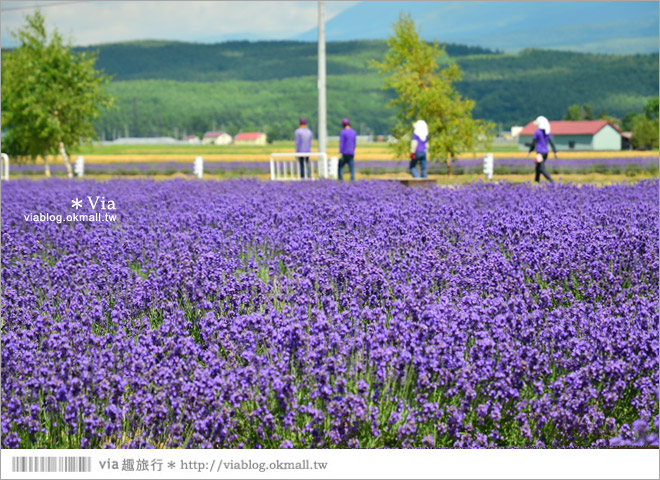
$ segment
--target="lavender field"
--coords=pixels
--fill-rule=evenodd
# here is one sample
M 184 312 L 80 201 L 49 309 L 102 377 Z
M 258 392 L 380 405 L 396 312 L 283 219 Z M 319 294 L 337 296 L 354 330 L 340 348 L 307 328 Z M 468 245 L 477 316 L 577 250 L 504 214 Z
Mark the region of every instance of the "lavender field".
M 606 186 L 479 184 L 454 188 L 410 189 L 393 182 L 319 182 L 284 184 L 242 180 L 220 182 L 112 180 L 108 181 L 9 181 L 2 184 L 2 448 L 88 448 L 143 447 L 234 448 L 589 447 L 658 444 L 658 315 L 659 181 Z M 87 197 L 115 201 L 117 219 L 66 221 L 66 214 L 94 214 Z M 25 220 L 28 214 L 62 215 L 62 222 Z M 72 199 L 83 199 L 83 209 L 73 210 Z

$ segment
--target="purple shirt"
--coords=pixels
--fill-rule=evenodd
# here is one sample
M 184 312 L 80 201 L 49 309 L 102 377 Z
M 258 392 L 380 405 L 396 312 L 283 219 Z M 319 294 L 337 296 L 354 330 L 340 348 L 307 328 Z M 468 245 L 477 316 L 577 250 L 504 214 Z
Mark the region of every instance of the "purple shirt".
M 426 140 L 422 141 L 417 135 L 418 134 L 413 133 L 413 137 L 412 138 L 417 141 L 417 145 L 415 153 L 419 153 L 426 152 L 426 148 L 428 140 L 428 136 Z
M 354 155 L 356 143 L 356 133 L 351 127 L 342 129 L 339 139 L 339 150 L 340 154 Z
M 548 140 L 552 138 L 551 134 L 546 135 L 544 130 L 538 128 L 534 134 L 533 139 L 535 142 L 535 149 L 537 153 L 548 153 Z
M 295 130 L 295 144 L 296 152 L 304 153 L 311 152 L 311 145 L 313 136 L 312 131 L 308 128 L 304 128 L 300 127 Z

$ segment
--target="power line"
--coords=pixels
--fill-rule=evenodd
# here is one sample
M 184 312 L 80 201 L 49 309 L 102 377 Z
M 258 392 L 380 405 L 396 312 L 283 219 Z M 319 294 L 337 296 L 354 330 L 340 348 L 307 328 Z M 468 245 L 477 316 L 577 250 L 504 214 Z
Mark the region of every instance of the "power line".
M 49 2 L 42 4 L 36 4 L 29 6 L 20 6 L 12 7 L 0 8 L 0 11 L 4 12 L 9 11 L 25 10 L 32 9 L 44 8 L 48 7 L 66 5 L 80 3 L 94 3 L 86 0 L 78 0 L 76 1 Z

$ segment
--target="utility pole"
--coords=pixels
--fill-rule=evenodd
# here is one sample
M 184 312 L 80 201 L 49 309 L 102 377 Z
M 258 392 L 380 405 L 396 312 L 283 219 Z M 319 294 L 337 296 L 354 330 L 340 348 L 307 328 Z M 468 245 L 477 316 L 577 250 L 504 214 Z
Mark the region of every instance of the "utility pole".
M 326 70 L 324 20 L 324 2 L 319 0 L 318 5 L 318 110 L 319 114 L 318 125 L 318 152 L 326 152 L 327 142 L 326 101 Z
M 138 117 L 137 110 L 136 97 L 133 97 L 132 101 L 133 115 L 133 122 L 132 133 L 134 137 L 138 137 Z

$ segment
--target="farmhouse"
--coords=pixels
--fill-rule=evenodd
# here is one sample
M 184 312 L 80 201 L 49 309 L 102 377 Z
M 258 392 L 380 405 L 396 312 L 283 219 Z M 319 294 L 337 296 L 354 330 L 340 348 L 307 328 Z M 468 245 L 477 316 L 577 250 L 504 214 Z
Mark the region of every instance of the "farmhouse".
M 232 137 L 228 133 L 220 131 L 215 132 L 206 132 L 203 137 L 202 142 L 203 145 L 215 144 L 216 145 L 228 145 L 232 143 Z
M 190 144 L 200 144 L 201 142 L 198 136 L 196 135 L 189 135 L 184 138 L 184 141 Z
M 553 141 L 558 151 L 583 150 L 622 150 L 622 132 L 613 124 L 605 120 L 594 120 L 592 121 L 550 121 L 550 128 Z M 533 122 L 529 122 L 519 134 L 519 151 L 529 150 L 536 127 Z
M 267 141 L 267 137 L 266 133 L 260 132 L 244 132 L 239 134 L 235 136 L 234 141 L 235 144 L 240 144 L 249 145 L 247 144 L 256 145 L 265 145 Z

